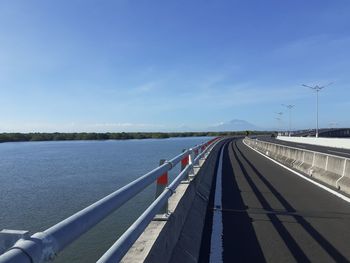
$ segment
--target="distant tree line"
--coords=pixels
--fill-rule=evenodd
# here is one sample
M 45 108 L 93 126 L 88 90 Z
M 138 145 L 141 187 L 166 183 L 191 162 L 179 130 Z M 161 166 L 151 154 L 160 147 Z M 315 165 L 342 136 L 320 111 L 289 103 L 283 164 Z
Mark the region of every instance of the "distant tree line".
M 244 131 L 240 132 L 174 132 L 170 133 L 156 132 L 135 132 L 107 133 L 84 133 L 86 132 L 78 133 L 0 133 L 0 142 L 9 142 L 32 141 L 52 141 L 75 140 L 115 140 L 138 139 L 161 139 L 175 137 L 188 137 L 211 136 L 229 136 L 246 135 L 248 131 Z M 249 134 L 256 135 L 268 133 L 266 132 L 249 131 Z

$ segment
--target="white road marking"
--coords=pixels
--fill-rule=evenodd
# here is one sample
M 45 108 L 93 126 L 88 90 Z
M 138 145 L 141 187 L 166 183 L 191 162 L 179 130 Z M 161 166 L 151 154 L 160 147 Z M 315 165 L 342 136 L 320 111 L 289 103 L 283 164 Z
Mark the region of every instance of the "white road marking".
M 213 222 L 211 240 L 210 252 L 210 256 L 209 263 L 218 263 L 223 262 L 223 231 L 222 210 L 221 212 L 222 204 L 222 173 L 223 151 L 226 144 L 222 147 L 220 155 L 219 163 L 216 174 L 216 179 L 215 196 L 214 201 Z
M 329 152 L 341 154 L 349 155 L 350 157 L 350 153 L 340 152 L 340 151 L 326 150 Z
M 350 203 L 350 198 L 344 195 L 325 186 L 317 182 L 312 180 L 305 176 L 295 171 L 288 167 L 269 157 L 265 155 L 248 145 L 243 141 L 244 144 L 251 149 L 268 159 L 282 167 L 297 175 L 302 178 L 319 187 L 338 197 L 347 202 Z

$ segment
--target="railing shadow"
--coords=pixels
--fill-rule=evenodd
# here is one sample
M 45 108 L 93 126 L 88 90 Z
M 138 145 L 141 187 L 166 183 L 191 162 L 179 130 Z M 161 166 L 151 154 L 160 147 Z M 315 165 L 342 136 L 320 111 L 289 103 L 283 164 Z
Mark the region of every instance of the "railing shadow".
M 222 181 L 222 214 L 224 230 L 223 237 L 223 248 L 224 246 L 223 256 L 224 262 L 266 262 L 254 229 L 252 224 L 252 220 L 247 211 L 248 207 L 246 206 L 242 197 L 241 192 L 237 183 L 232 164 L 228 153 L 229 143 L 224 152 L 223 158 Z M 230 211 L 230 209 L 235 209 L 239 211 Z
M 292 214 L 296 211 L 292 206 L 273 186 L 259 171 L 248 159 L 239 148 L 236 141 L 235 146 L 240 155 L 244 160 L 251 168 L 258 177 L 285 208 L 287 212 L 293 212 L 291 215 L 318 244 L 337 262 L 349 262 L 349 260 L 343 255 L 326 239 L 308 222 L 304 218 L 303 216 L 296 214 Z M 299 257 L 306 254 L 303 253 L 299 254 L 300 247 L 295 251 L 292 250 L 294 246 L 288 245 L 290 240 L 284 239 L 287 245 L 291 250 L 294 256 L 298 256 L 298 261 L 303 259 Z M 239 161 L 237 153 L 232 144 L 232 148 L 235 153 L 235 156 L 239 162 L 241 167 L 245 170 L 243 166 L 241 161 Z M 283 238 L 283 235 L 280 236 Z M 252 181 L 251 179 L 248 180 Z
M 278 233 L 284 241 L 286 245 L 291 252 L 296 261 L 306 262 L 310 262 L 310 261 L 304 252 L 277 216 L 276 214 L 267 214 L 267 216 L 270 220 L 274 226 Z M 232 145 L 232 149 L 235 159 L 238 163 L 239 166 L 243 174 L 249 185 L 260 202 L 263 208 L 268 211 L 273 211 L 273 209 L 262 193 L 260 191 L 249 175 L 241 160 L 240 160 L 233 144 Z M 292 207 L 288 207 L 286 212 L 296 212 Z M 235 141 L 236 148 L 238 148 Z

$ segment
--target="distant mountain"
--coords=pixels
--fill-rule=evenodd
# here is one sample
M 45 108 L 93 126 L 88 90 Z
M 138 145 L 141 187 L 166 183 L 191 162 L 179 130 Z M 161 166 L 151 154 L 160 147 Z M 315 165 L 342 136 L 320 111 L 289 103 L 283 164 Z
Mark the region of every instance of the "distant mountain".
M 235 131 L 254 130 L 260 130 L 262 129 L 249 122 L 244 120 L 235 119 L 228 122 L 221 123 L 215 126 L 209 127 L 209 130 L 212 131 Z

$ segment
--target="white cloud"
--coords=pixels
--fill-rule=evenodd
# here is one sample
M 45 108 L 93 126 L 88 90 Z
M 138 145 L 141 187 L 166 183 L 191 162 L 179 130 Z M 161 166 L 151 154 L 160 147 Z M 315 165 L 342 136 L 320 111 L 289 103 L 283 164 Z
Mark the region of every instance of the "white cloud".
M 281 59 L 291 58 L 294 59 L 302 57 L 300 63 L 317 63 L 319 67 L 321 63 L 325 64 L 328 59 L 338 62 L 338 59 L 346 59 L 348 58 L 343 56 L 342 52 L 338 52 L 341 50 L 347 51 L 350 44 L 350 37 L 336 37 L 324 34 L 316 35 L 310 36 L 303 38 L 297 39 L 286 44 L 276 49 L 270 54 L 267 55 Z M 312 58 L 312 61 L 308 61 L 308 58 Z
M 236 84 L 229 87 L 217 89 L 214 87 L 209 88 L 193 96 L 187 96 L 182 98 L 184 103 L 188 105 L 204 105 L 205 107 L 224 108 L 243 105 L 253 105 L 265 103 L 274 103 L 278 104 L 296 100 L 308 96 L 308 93 L 296 86 L 282 88 L 258 86 L 260 84 L 250 83 L 243 83 L 241 84 Z
M 134 92 L 139 93 L 145 93 L 153 91 L 157 88 L 158 83 L 156 81 L 153 81 L 146 83 L 139 86 L 131 90 Z
M 155 128 L 157 127 L 162 128 L 165 126 L 163 125 L 156 124 L 140 123 L 97 123 L 92 125 L 90 125 L 94 127 L 107 128 Z

